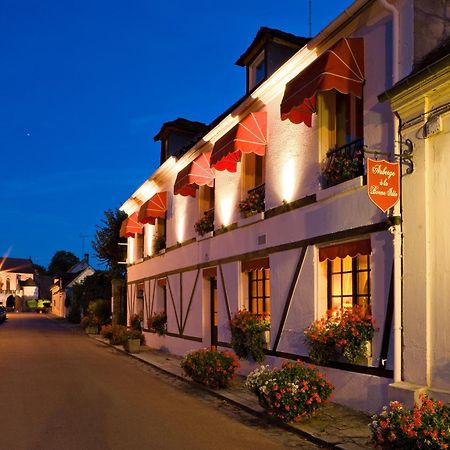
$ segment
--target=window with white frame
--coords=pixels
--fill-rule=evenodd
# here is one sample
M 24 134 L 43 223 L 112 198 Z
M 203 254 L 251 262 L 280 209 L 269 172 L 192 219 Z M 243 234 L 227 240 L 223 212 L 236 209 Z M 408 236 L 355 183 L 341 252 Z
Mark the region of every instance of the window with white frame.
M 267 70 L 266 67 L 265 53 L 263 50 L 255 59 L 249 67 L 249 90 L 253 89 L 256 86 L 263 81 L 266 77 Z

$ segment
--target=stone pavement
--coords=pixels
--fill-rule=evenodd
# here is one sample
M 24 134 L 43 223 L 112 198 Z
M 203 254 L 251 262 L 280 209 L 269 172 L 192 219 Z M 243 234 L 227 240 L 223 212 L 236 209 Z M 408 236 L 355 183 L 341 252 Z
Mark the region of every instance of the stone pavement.
M 286 424 L 276 419 L 270 419 L 276 425 L 298 434 L 324 447 L 350 450 L 374 448 L 368 443 L 370 436 L 368 425 L 371 416 L 334 403 L 328 403 L 315 417 L 298 423 Z M 258 402 L 257 398 L 246 389 L 244 385 L 245 377 L 237 377 L 230 388 L 215 390 L 199 385 L 206 392 L 239 407 L 252 414 L 269 418 Z M 140 353 L 128 355 L 165 373 L 185 381 L 190 382 L 184 375 L 180 365 L 181 357 L 153 349 L 142 345 Z M 90 336 L 106 345 L 110 345 L 108 341 L 97 335 Z M 122 346 L 113 346 L 116 350 L 126 353 Z

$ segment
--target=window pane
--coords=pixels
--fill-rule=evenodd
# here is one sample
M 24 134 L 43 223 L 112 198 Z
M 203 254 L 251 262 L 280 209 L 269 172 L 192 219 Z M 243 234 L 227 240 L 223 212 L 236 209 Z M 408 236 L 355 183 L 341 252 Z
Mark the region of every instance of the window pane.
M 359 272 L 358 275 L 358 295 L 364 294 L 368 294 L 369 285 L 368 280 L 368 272 Z
M 341 297 L 333 297 L 332 296 L 331 301 L 330 309 L 339 308 L 341 307 Z
M 270 315 L 271 310 L 270 307 L 270 298 L 266 298 L 265 303 L 265 310 L 264 312 L 269 315 Z
M 343 264 L 343 271 L 346 272 L 351 272 L 352 270 L 352 262 L 353 260 L 349 255 L 342 260 Z
M 341 275 L 339 274 L 335 275 L 332 275 L 332 287 L 331 292 L 333 296 L 340 295 L 341 295 Z
M 335 258 L 335 259 L 331 261 L 332 272 L 335 273 L 337 273 L 341 271 L 341 261 L 343 261 L 339 258 Z
M 347 273 L 342 275 L 342 281 L 343 279 L 342 288 L 342 294 L 351 296 L 352 294 L 352 275 L 351 273 Z
M 369 256 L 368 256 L 364 255 L 366 256 L 361 256 L 357 257 L 357 265 L 359 270 L 366 270 L 368 267 L 368 260 Z

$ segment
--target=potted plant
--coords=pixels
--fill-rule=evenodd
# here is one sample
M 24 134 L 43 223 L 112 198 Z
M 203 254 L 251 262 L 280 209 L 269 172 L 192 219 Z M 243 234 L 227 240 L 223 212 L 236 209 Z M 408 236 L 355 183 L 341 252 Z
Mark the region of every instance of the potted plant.
M 265 193 L 264 189 L 260 189 L 256 190 L 251 190 L 247 197 L 239 203 L 239 208 L 240 212 L 243 217 L 248 217 L 255 214 L 259 212 L 263 212 L 265 209 Z
M 154 313 L 148 320 L 148 329 L 152 332 L 156 333 L 161 336 L 165 335 L 167 332 L 167 315 L 165 311 L 162 311 L 158 313 Z
M 227 387 L 235 376 L 235 372 L 240 365 L 232 353 L 224 351 L 218 351 L 212 348 L 204 348 L 187 354 L 182 361 L 181 365 L 186 375 L 195 381 L 204 384 L 209 387 L 214 388 L 220 388 Z
M 80 324 L 81 326 L 87 334 L 98 334 L 99 322 L 98 318 L 96 316 L 89 314 L 91 315 L 87 315 L 82 318 Z
M 445 404 L 441 401 L 436 401 L 422 394 L 419 399 L 419 403 L 415 403 L 412 410 L 405 408 L 399 401 L 394 401 L 390 403 L 390 410 L 385 406 L 381 414 L 372 416 L 372 421 L 369 426 L 372 435 L 371 442 L 376 448 L 387 449 L 443 449 L 450 448 L 450 404 Z
M 270 320 L 265 316 L 257 316 L 244 309 L 237 311 L 233 318 L 229 322 L 231 333 L 231 345 L 237 356 L 244 359 L 252 358 L 255 361 L 260 362 L 265 359 L 264 349 L 266 345 L 266 336 L 265 332 L 270 330 Z
M 125 332 L 123 345 L 125 350 L 130 353 L 139 353 L 141 344 L 144 338 L 142 332 L 139 330 L 134 329 L 130 329 Z
M 100 334 L 105 338 L 109 340 L 111 345 L 121 345 L 125 342 L 127 329 L 124 325 L 106 325 L 102 326 Z
M 372 339 L 376 330 L 373 319 L 368 310 L 357 305 L 353 307 L 329 310 L 325 317 L 315 321 L 304 330 L 306 341 L 309 347 L 309 355 L 312 360 L 317 363 L 326 363 L 330 360 L 337 359 L 340 354 L 350 363 L 357 363 L 367 356 L 367 345 Z
M 214 230 L 214 210 L 212 210 L 204 212 L 203 216 L 194 224 L 194 228 L 197 234 L 201 235 L 199 236 L 204 236 L 205 234 Z
M 285 362 L 280 369 L 271 369 L 267 366 L 262 366 L 249 374 L 246 381 L 246 387 L 257 396 L 261 406 L 267 410 L 268 414 L 286 422 L 298 421 L 303 418 L 313 416 L 329 398 L 334 388 L 316 368 L 310 367 L 301 362 Z

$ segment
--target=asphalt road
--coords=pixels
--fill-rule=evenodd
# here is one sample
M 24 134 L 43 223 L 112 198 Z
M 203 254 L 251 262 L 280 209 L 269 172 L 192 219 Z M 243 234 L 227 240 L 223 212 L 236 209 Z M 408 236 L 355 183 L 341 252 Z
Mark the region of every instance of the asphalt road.
M 84 335 L 78 327 L 38 314 L 11 314 L 8 321 L 0 326 L 0 450 L 67 450 L 160 449 L 201 450 L 276 449 L 291 448 L 314 449 L 319 448 L 292 434 L 254 418 L 188 384 L 164 375 L 133 359 Z

